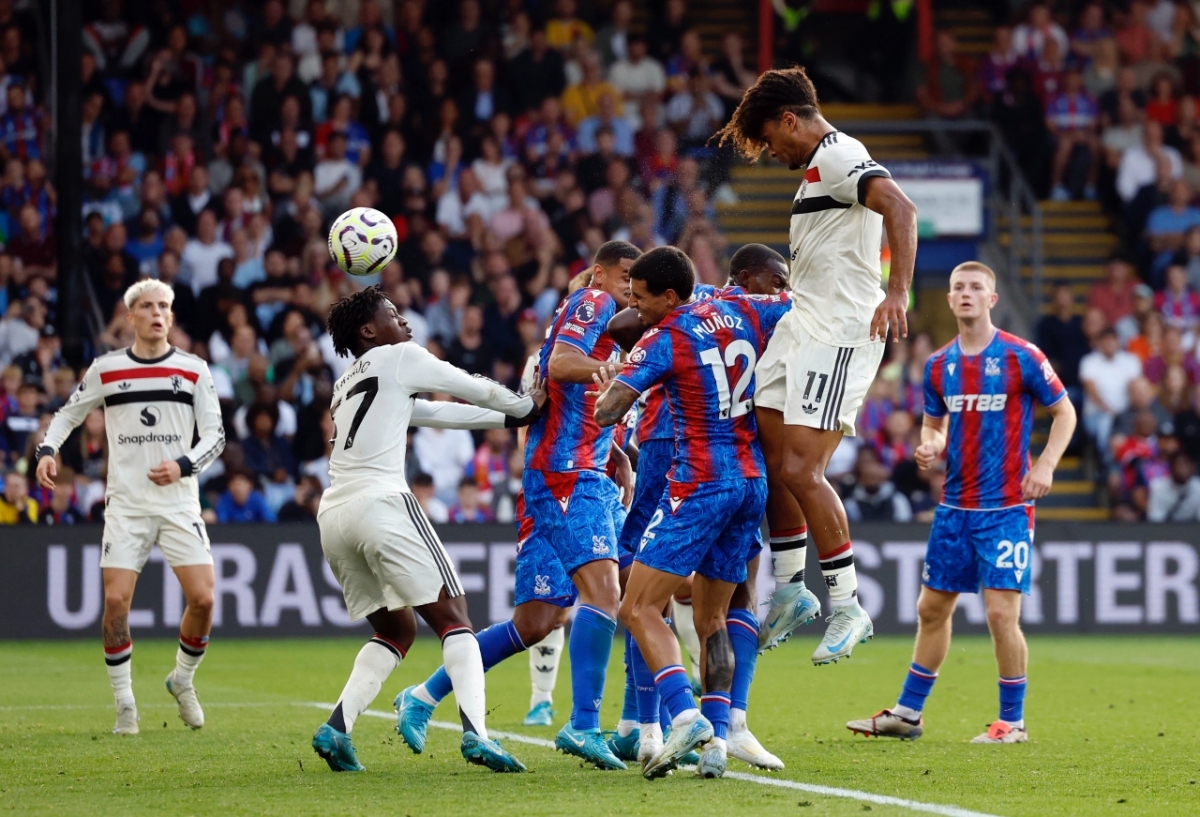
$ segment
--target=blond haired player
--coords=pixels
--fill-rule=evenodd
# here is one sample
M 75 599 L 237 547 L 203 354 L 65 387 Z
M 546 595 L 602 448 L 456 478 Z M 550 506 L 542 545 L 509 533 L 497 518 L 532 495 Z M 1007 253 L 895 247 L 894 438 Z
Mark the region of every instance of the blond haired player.
M 102 625 L 105 659 L 117 707 L 116 734 L 138 734 L 138 715 L 131 682 L 132 645 L 128 617 L 139 574 L 156 543 L 181 584 L 187 605 L 181 621 L 175 669 L 166 678 L 166 688 L 177 700 L 181 719 L 194 730 L 204 726 L 204 716 L 192 682 L 207 647 L 214 600 L 214 572 L 208 537 L 200 512 L 197 475 L 219 456 L 225 444 L 220 408 L 211 374 L 204 360 L 170 346 L 167 339 L 173 323 L 173 289 L 157 280 L 142 280 L 128 289 L 123 298 L 135 339 L 131 347 L 103 355 L 95 360 L 72 396 L 53 419 L 38 452 L 37 478 L 40 485 L 53 491 L 59 448 L 95 407 L 104 406 L 109 455 L 105 518 L 101 559 L 105 601 Z

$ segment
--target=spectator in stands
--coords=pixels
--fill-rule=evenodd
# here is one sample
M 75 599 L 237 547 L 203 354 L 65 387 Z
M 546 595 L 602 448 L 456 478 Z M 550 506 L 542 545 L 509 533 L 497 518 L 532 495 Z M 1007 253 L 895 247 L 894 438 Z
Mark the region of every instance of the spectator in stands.
M 907 498 L 896 490 L 895 485 L 890 481 L 888 468 L 882 464 L 873 448 L 865 447 L 859 451 L 855 472 L 856 485 L 845 501 L 847 516 L 853 522 L 880 522 L 901 523 L 912 521 L 912 509 Z
M 0 497 L 0 525 L 29 524 L 36 524 L 39 520 L 38 507 L 36 502 L 29 497 L 28 479 L 20 472 L 14 469 L 9 469 L 4 475 L 4 488 L 3 493 Z
M 587 155 L 597 152 L 597 134 L 600 129 L 606 129 L 613 134 L 613 151 L 623 157 L 632 157 L 634 153 L 634 132 L 627 119 L 617 115 L 616 99 L 613 94 L 602 93 L 598 101 L 596 114 L 588 117 L 581 122 L 577 131 L 577 143 L 580 150 Z
M 978 70 L 977 86 L 984 101 L 991 105 L 1008 90 L 1008 73 L 1019 64 L 1019 58 L 1013 46 L 1012 30 L 1009 26 L 1001 25 L 994 28 L 991 48 L 980 63 Z
M 666 89 L 666 75 L 662 64 L 648 54 L 648 43 L 642 35 L 631 35 L 627 41 L 627 52 L 625 56 L 614 63 L 609 70 L 609 81 L 620 94 L 628 110 L 647 95 L 661 96 Z
M 45 325 L 46 307 L 37 297 L 26 298 L 19 306 L 10 306 L 7 316 L 0 320 L 0 366 L 7 366 L 16 357 L 36 348 L 40 330 Z
M 603 79 L 599 55 L 589 51 L 581 59 L 582 78 L 580 82 L 567 87 L 562 96 L 562 111 L 568 124 L 574 129 L 586 118 L 599 113 L 599 98 L 607 92 L 615 101 L 615 109 L 618 116 L 623 113 L 622 97 L 615 87 Z M 571 0 L 560 0 L 560 2 L 571 2 Z
M 316 165 L 313 182 L 314 194 L 319 203 L 321 213 L 325 220 L 329 221 L 349 208 L 351 197 L 358 191 L 362 184 L 362 171 L 347 155 L 348 140 L 345 133 L 334 131 L 329 136 L 325 156 Z
M 78 497 L 74 482 L 75 475 L 68 467 L 61 467 L 55 478 L 55 486 L 51 496 L 50 506 L 41 513 L 40 522 L 44 524 L 63 525 L 73 525 L 82 524 L 87 521 L 86 515 L 78 506 Z
M 220 496 L 217 506 L 217 519 L 222 524 L 249 523 L 274 523 L 277 517 L 268 505 L 264 495 L 256 488 L 252 476 L 244 471 L 235 471 L 227 477 L 227 490 Z
M 279 422 L 279 411 L 276 405 L 268 403 L 257 403 L 249 407 L 246 416 L 246 424 L 250 433 L 242 442 L 246 466 L 258 477 L 270 480 L 283 481 L 295 475 L 295 464 L 290 446 L 275 432 Z
M 757 72 L 746 66 L 741 35 L 735 30 L 727 30 L 721 40 L 721 58 L 712 64 L 713 88 L 721 99 L 725 109 L 725 119 L 730 118 L 746 91 L 754 82 L 757 76 Z
M 680 143 L 686 150 L 703 148 L 707 141 L 721 124 L 724 110 L 719 97 L 712 90 L 712 80 L 706 71 L 695 67 L 689 75 L 687 88 L 674 94 L 668 102 L 665 113 L 667 121 L 678 134 Z
M 566 86 L 564 61 L 559 51 L 549 46 L 546 33 L 541 28 L 531 32 L 529 47 L 513 60 L 510 67 L 511 82 L 517 110 L 527 112 L 538 108 L 546 98 L 562 96 Z
M 433 478 L 436 496 L 449 506 L 456 501 L 456 492 L 465 470 L 474 457 L 475 448 L 470 432 L 460 429 L 419 428 L 413 437 L 412 451 L 421 470 Z M 434 394 L 432 399 L 449 400 L 448 395 Z
M 1164 53 L 1166 44 L 1146 23 L 1150 7 L 1142 0 L 1134 0 L 1131 4 L 1123 25 L 1118 28 L 1116 38 L 1123 61 L 1128 64 L 1137 64 L 1161 59 Z
M 1152 383 L 1161 384 L 1169 367 L 1174 366 L 1182 367 L 1189 381 L 1197 382 L 1198 364 L 1195 357 L 1185 348 L 1183 329 L 1169 324 L 1164 327 L 1161 348 L 1158 354 L 1151 357 L 1144 366 L 1145 375 Z
M 436 496 L 432 477 L 428 473 L 420 472 L 410 480 L 410 487 L 422 509 L 433 523 L 443 524 L 449 521 L 449 511 L 446 505 Z
M 933 59 L 926 64 L 924 81 L 916 88 L 917 101 L 927 116 L 944 119 L 961 119 L 969 114 L 981 96 L 976 81 L 976 68 L 969 58 L 960 53 L 957 41 L 952 32 L 940 29 L 936 34 L 936 53 Z
M 205 208 L 199 214 L 196 227 L 196 237 L 188 241 L 181 257 L 180 279 L 191 286 L 193 293 L 199 296 L 201 290 L 218 282 L 217 268 L 222 259 L 234 257 L 233 248 L 227 243 L 219 239 L 217 232 L 218 222 L 216 212 Z
M 1064 55 L 1068 51 L 1069 41 L 1065 30 L 1053 20 L 1049 4 L 1037 1 L 1027 10 L 1027 21 L 1017 26 L 1013 33 L 1013 46 L 1018 55 L 1025 59 L 1035 60 L 1043 54 L 1048 41 L 1054 41 Z
M 1092 287 L 1087 303 L 1089 309 L 1096 308 L 1102 312 L 1109 326 L 1116 324 L 1119 320 L 1132 312 L 1131 302 L 1133 290 L 1137 283 L 1131 264 L 1121 252 L 1113 252 L 1107 260 L 1105 270 L 1105 281 Z
M 1129 406 L 1114 418 L 1112 433 L 1113 437 L 1126 437 L 1133 433 L 1136 418 L 1140 413 L 1148 411 L 1154 415 L 1157 428 L 1169 428 L 1173 421 L 1173 415 L 1159 401 L 1155 385 L 1145 377 L 1141 376 L 1131 381 L 1128 386 Z
M 1173 127 L 1178 120 L 1179 102 L 1175 86 L 1170 74 L 1161 72 L 1152 79 L 1150 86 L 1150 93 L 1145 110 L 1147 120 L 1157 122 L 1165 129 Z
M 494 521 L 494 516 L 489 508 L 482 502 L 479 487 L 472 476 L 465 476 L 459 482 L 457 492 L 457 501 L 448 513 L 449 521 L 455 523 L 484 523 Z
M 300 106 L 300 120 L 306 124 L 311 122 L 311 97 L 302 80 L 295 75 L 294 57 L 285 49 L 276 52 L 271 64 L 270 74 L 262 78 L 253 89 L 250 100 L 250 124 L 252 138 L 264 147 L 271 142 L 271 134 L 279 130 L 282 123 L 282 109 L 285 98 L 294 98 Z
M 1146 188 L 1153 188 L 1159 177 L 1161 163 L 1165 163 L 1169 169 L 1165 171 L 1169 179 L 1178 179 L 1183 175 L 1182 158 L 1178 151 L 1164 144 L 1162 126 L 1155 122 L 1147 121 L 1142 126 L 1142 143 L 1124 151 L 1117 169 L 1116 190 L 1127 207 L 1134 205 L 1135 198 Z
M 1192 331 L 1200 321 L 1200 296 L 1188 285 L 1187 270 L 1182 264 L 1171 263 L 1166 270 L 1166 285 L 1163 291 L 1158 293 L 1155 298 L 1155 306 L 1163 316 L 1167 324 L 1186 332 Z
M 1173 415 L 1181 413 L 1189 407 L 1192 388 L 1192 376 L 1195 372 L 1194 365 L 1190 373 L 1181 363 L 1168 366 L 1163 376 L 1160 391 L 1160 401 L 1165 409 Z
M 296 484 L 293 497 L 280 508 L 277 516 L 279 522 L 315 522 L 321 496 L 323 489 L 321 482 L 314 476 L 303 476 Z
M 1117 499 L 1114 509 L 1114 518 L 1120 521 L 1139 521 L 1145 518 L 1148 502 L 1148 486 L 1157 477 L 1167 472 L 1157 426 L 1151 412 L 1140 412 L 1134 419 L 1133 432 L 1126 438 L 1114 437 L 1111 442 L 1110 453 L 1115 466 L 1109 480 L 1110 490 Z
M 19 460 L 25 456 L 27 444 L 34 433 L 38 430 L 41 413 L 42 392 L 36 383 L 26 380 L 21 383 L 16 394 L 16 409 L 8 411 L 3 420 L 3 432 L 0 438 L 0 448 L 3 452 L 6 463 L 15 466 Z
M 1200 208 L 1193 206 L 1194 192 L 1185 179 L 1179 178 L 1172 181 L 1169 188 L 1169 198 L 1167 202 L 1154 208 L 1150 213 L 1145 228 L 1145 237 L 1154 256 L 1152 271 L 1160 275 L 1177 251 L 1182 248 L 1186 231 L 1194 227 L 1200 227 Z
M 5 251 L 21 262 L 23 276 L 26 280 L 30 277 L 41 277 L 53 282 L 57 276 L 57 248 L 54 236 L 49 230 L 49 225 L 44 224 L 42 215 L 34 204 L 28 202 L 19 209 L 19 229 L 16 235 L 9 240 Z
M 1132 313 L 1118 320 L 1114 325 L 1123 346 L 1136 354 L 1144 361 L 1158 352 L 1161 342 L 1161 330 L 1165 323 L 1161 312 L 1155 307 L 1155 293 L 1148 285 L 1140 283 L 1133 288 Z
M 1051 312 L 1040 319 L 1035 336 L 1037 344 L 1050 361 L 1076 404 L 1080 404 L 1082 397 L 1079 380 L 1079 364 L 1089 350 L 1089 344 L 1082 326 L 1082 317 L 1076 313 L 1074 294 L 1069 285 L 1060 284 L 1055 289 L 1051 304 Z
M 61 354 L 61 342 L 56 327 L 48 324 L 40 328 L 37 345 L 34 349 L 17 356 L 13 360 L 11 364 L 21 369 L 23 380 L 46 392 L 51 385 L 51 374 L 66 364 Z
M 1085 393 L 1083 418 L 1085 428 L 1101 452 L 1106 451 L 1115 417 L 1129 407 L 1129 383 L 1142 375 L 1142 365 L 1137 356 L 1121 349 L 1116 331 L 1110 327 L 1101 331 L 1097 348 L 1082 359 L 1080 366 L 1080 380 Z
M 1171 456 L 1169 462 L 1169 474 L 1156 477 L 1150 481 L 1148 493 L 1147 522 L 1195 522 L 1200 520 L 1200 479 L 1196 473 L 1196 461 L 1188 454 L 1179 450 Z
M 1096 198 L 1096 162 L 1099 151 L 1099 146 L 1096 134 L 1097 108 L 1084 89 L 1082 74 L 1077 70 L 1070 70 L 1066 72 L 1062 90 L 1051 99 L 1047 107 L 1047 128 L 1054 138 L 1056 145 L 1052 176 L 1052 199 L 1059 201 L 1068 200 L 1072 197 L 1064 183 L 1068 167 L 1077 152 L 1082 152 L 1086 158 L 1079 161 L 1087 167 L 1084 197 L 1090 200 Z

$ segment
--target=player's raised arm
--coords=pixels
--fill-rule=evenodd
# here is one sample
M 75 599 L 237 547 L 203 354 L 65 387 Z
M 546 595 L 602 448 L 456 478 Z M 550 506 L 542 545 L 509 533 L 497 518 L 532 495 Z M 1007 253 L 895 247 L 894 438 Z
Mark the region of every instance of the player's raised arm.
M 595 373 L 592 378 L 599 393 L 595 406 L 593 416 L 596 423 L 602 427 L 615 426 L 629 412 L 641 393 L 626 383 L 614 379 L 611 368 L 605 366 Z
M 70 398 L 54 416 L 43 440 L 37 451 L 38 462 L 36 472 L 37 482 L 48 490 L 54 490 L 54 479 L 57 474 L 55 456 L 61 446 L 74 429 L 82 424 L 89 413 L 102 402 L 102 394 L 100 377 L 94 364 L 88 370 Z
M 886 299 L 877 308 L 871 324 L 872 339 L 886 339 L 889 324 L 893 330 L 893 341 L 908 335 L 907 314 L 909 291 L 914 273 L 917 244 L 917 208 L 890 176 L 871 176 L 862 181 L 860 192 L 862 203 L 869 209 L 882 215 L 888 241 L 892 254 Z

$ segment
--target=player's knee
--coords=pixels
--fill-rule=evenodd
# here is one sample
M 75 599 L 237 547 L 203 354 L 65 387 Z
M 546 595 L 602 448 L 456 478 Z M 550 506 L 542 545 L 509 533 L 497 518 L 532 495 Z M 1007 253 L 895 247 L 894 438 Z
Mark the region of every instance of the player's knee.
M 206 616 L 211 616 L 213 611 L 215 602 L 213 590 L 209 589 L 192 595 L 187 600 L 187 608 L 189 612 Z
M 781 468 L 780 475 L 787 487 L 794 492 L 806 492 L 817 488 L 824 479 L 824 475 L 817 461 L 802 455 L 789 455 L 785 459 Z
M 105 592 L 104 607 L 104 616 L 106 620 L 112 620 L 118 617 L 127 615 L 130 609 L 132 602 L 132 593 L 116 592 L 110 590 Z
M 993 633 L 1007 634 L 1019 630 L 1019 612 L 1007 606 L 990 606 L 987 611 L 987 619 L 989 630 Z
M 924 629 L 939 627 L 945 623 L 953 612 L 953 606 L 948 607 L 941 599 L 924 594 L 918 600 L 917 610 L 919 626 Z

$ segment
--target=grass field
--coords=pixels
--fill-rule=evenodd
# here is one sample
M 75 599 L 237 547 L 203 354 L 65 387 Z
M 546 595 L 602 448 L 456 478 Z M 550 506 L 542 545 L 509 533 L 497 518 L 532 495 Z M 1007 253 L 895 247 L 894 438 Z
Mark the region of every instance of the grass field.
M 438 815 L 630 815 L 635 814 L 896 815 L 920 813 L 912 808 L 733 780 L 703 781 L 683 772 L 651 784 L 634 772 L 602 774 L 541 746 L 504 741 L 530 767 L 531 775 L 501 776 L 462 762 L 455 733 L 431 728 L 428 753 L 415 757 L 400 742 L 391 719 L 363 716 L 353 734 L 367 774 L 332 774 L 308 744 L 326 713 L 305 704 L 335 699 L 359 647 L 357 640 L 215 641 L 196 679 L 209 724 L 195 734 L 180 722 L 161 682 L 173 661 L 174 643 L 137 640 L 133 672 L 142 720 L 139 737 L 112 736 L 113 708 L 97 642 L 0 644 L 0 808 L 25 814 L 207 814 L 236 815 L 379 814 L 430 817 Z M 893 703 L 911 650 L 909 639 L 881 638 L 859 648 L 851 662 L 817 669 L 806 660 L 813 638 L 808 634 L 762 659 L 752 696 L 750 722 L 759 739 L 788 763 L 786 772 L 758 777 L 840 788 L 997 815 L 1200 815 L 1200 730 L 1195 714 L 1200 691 L 1200 638 L 1037 638 L 1030 641 L 1029 745 L 967 746 L 966 742 L 995 717 L 996 683 L 989 642 L 979 638 L 958 638 L 926 712 L 926 736 L 913 744 L 869 740 L 848 734 L 843 723 Z M 522 727 L 529 689 L 527 661 L 521 656 L 489 674 L 489 728 L 550 740 L 556 729 Z M 395 693 L 433 669 L 441 654 L 435 641 L 422 639 L 383 690 L 372 711 L 389 713 Z M 623 681 L 616 645 L 603 721 L 615 724 Z M 559 723 L 570 705 L 566 663 L 558 686 Z M 437 717 L 454 720 L 454 709 L 446 702 Z M 750 771 L 731 759 L 730 770 Z

